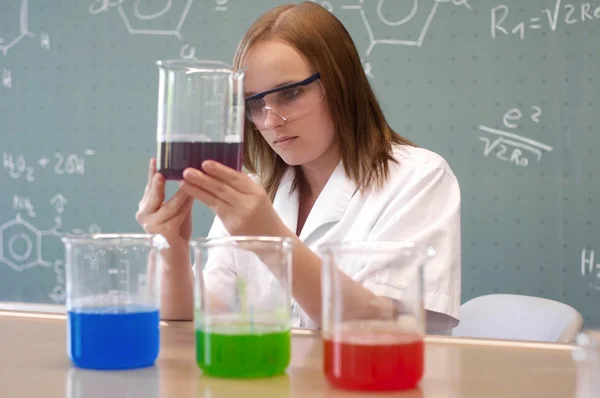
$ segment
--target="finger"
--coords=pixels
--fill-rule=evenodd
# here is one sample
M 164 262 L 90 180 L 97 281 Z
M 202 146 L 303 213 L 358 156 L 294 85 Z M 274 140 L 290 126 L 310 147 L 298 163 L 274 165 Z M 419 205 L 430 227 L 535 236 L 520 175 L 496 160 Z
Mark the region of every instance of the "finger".
M 184 171 L 184 180 L 190 184 L 197 186 L 225 202 L 229 205 L 233 206 L 241 200 L 243 200 L 243 194 L 230 186 L 227 181 L 223 181 L 212 177 L 196 169 L 189 169 Z
M 184 203 L 180 208 L 180 210 L 172 218 L 164 220 L 157 222 L 158 213 L 151 216 L 156 218 L 151 219 L 152 225 L 148 224 L 151 230 L 155 228 L 156 233 L 160 233 L 165 230 L 166 225 L 164 224 L 173 222 L 172 228 L 180 229 L 184 222 L 186 222 L 186 218 L 190 217 L 192 208 L 194 203 L 194 198 L 186 194 L 187 198 Z M 188 222 L 190 223 L 188 227 L 191 232 L 191 217 Z
M 231 206 L 217 197 L 213 195 L 209 192 L 202 189 L 197 186 L 184 181 L 179 189 L 181 189 L 188 193 L 188 194 L 201 202 L 211 209 L 215 214 L 220 215 L 222 211 Z
M 236 190 L 243 193 L 250 193 L 254 192 L 255 184 L 246 174 L 233 169 L 217 162 L 211 160 L 202 162 L 202 168 L 205 173 L 215 178 L 226 182 Z
M 194 202 L 194 198 L 186 194 L 188 196 L 186 200 L 182 206 L 180 211 L 177 215 L 176 217 L 179 218 L 183 218 L 188 217 L 192 209 Z
M 153 179 L 153 177 L 156 173 L 156 159 L 151 157 L 148 168 L 147 184 L 145 190 L 145 194 L 151 190 L 152 183 Z
M 180 189 L 165 203 L 153 214 L 148 218 L 148 223 L 157 224 L 161 224 L 171 219 L 179 214 L 182 210 L 182 208 L 186 201 L 190 196 L 184 191 Z
M 148 183 L 150 184 L 154 175 L 156 172 L 156 159 L 151 157 L 148 170 Z
M 144 211 L 148 213 L 153 213 L 157 211 L 162 205 L 164 201 L 165 197 L 165 185 L 166 179 L 159 173 L 155 173 L 152 179 L 151 188 L 147 197 L 146 202 L 144 206 Z

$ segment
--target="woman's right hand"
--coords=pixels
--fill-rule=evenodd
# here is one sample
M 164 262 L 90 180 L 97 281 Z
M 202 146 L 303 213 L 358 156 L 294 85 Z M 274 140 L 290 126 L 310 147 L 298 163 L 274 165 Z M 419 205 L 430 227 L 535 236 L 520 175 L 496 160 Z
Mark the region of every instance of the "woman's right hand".
M 186 193 L 180 189 L 165 203 L 165 188 L 166 180 L 164 176 L 156 172 L 156 161 L 153 157 L 150 161 L 148 173 L 148 181 L 136 215 L 136 220 L 144 229 L 146 233 L 163 235 L 171 246 L 164 254 L 167 265 L 177 267 L 181 262 L 189 266 L 189 243 L 192 233 L 192 221 L 191 216 L 194 199 Z

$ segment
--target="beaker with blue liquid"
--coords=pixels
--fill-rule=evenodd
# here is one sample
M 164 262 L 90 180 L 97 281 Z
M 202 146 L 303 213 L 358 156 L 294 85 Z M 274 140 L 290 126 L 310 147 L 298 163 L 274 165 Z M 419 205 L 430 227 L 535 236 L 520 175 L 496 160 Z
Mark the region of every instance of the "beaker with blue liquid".
M 68 353 L 74 365 L 81 368 L 104 370 L 134 369 L 153 365 L 159 354 L 159 337 L 160 280 L 162 265 L 161 250 L 167 247 L 166 240 L 161 235 L 141 234 L 94 234 L 62 237 L 65 247 L 67 327 L 68 331 Z

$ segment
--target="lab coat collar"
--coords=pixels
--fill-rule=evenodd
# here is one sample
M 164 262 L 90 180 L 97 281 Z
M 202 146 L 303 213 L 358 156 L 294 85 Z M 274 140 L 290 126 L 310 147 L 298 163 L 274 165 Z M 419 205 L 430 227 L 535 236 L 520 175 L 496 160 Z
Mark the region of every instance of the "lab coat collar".
M 323 225 L 341 220 L 344 213 L 351 199 L 357 190 L 357 186 L 351 179 L 346 176 L 342 161 L 341 160 L 333 172 L 323 190 L 317 199 L 304 225 L 299 237 L 301 241 L 306 241 L 314 231 Z M 299 204 L 297 191 L 290 193 L 290 189 L 294 176 L 294 171 L 291 167 L 283 178 L 274 200 L 273 204 L 279 215 L 287 227 L 294 232 L 297 230 L 298 211 Z

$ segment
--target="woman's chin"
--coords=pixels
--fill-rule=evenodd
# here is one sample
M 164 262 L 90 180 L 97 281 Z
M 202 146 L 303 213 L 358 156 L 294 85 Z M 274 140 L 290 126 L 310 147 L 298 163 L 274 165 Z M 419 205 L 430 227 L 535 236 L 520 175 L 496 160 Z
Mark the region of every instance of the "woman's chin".
M 289 166 L 298 166 L 302 165 L 306 163 L 306 159 L 303 158 L 299 156 L 294 156 L 291 154 L 288 153 L 284 154 L 278 154 L 285 163 Z

